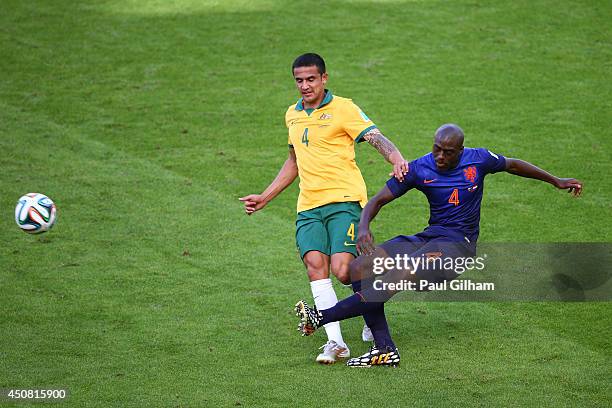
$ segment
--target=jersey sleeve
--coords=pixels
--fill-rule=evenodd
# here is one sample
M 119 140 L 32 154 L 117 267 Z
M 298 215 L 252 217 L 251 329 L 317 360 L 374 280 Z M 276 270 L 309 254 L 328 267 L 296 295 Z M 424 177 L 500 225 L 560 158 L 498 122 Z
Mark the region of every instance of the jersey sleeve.
M 483 170 L 484 170 L 486 174 L 495 173 L 506 170 L 506 158 L 503 156 L 490 151 L 484 148 L 478 148 L 479 154 L 482 161 Z
M 372 129 L 377 127 L 358 106 L 351 101 L 346 106 L 343 113 L 343 121 L 342 126 L 346 133 L 354 140 L 358 142 L 363 141 L 363 135 Z
M 415 161 L 409 163 L 409 171 L 405 176 L 403 182 L 398 181 L 395 177 L 391 177 L 386 184 L 390 191 L 391 191 L 395 198 L 397 198 L 403 195 L 411 189 L 416 187 L 417 175 L 417 165 Z
M 285 124 L 287 128 L 288 130 L 289 128 L 289 111 L 290 111 L 292 107 L 289 107 L 289 108 L 285 114 Z M 289 132 L 288 133 L 288 145 L 289 147 L 293 147 L 290 137 Z

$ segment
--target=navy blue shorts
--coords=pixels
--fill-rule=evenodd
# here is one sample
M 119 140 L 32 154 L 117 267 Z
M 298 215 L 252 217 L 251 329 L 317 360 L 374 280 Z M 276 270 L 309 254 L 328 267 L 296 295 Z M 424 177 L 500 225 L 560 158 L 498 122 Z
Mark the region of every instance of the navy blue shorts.
M 426 280 L 430 283 L 437 283 L 455 279 L 465 271 L 463 267 L 466 259 L 475 257 L 476 251 L 476 244 L 463 235 L 433 233 L 427 230 L 411 236 L 399 235 L 387 241 L 380 245 L 390 258 L 412 259 L 409 264 L 411 271 L 412 279 L 421 280 Z M 397 280 L 407 277 L 401 273 L 393 273 Z M 394 280 L 392 275 L 386 279 Z

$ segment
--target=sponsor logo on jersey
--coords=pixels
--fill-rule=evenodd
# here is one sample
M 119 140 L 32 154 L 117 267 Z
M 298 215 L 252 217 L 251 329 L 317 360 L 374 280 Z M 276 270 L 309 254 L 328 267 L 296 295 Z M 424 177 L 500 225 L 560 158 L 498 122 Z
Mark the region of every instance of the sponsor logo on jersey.
M 327 120 L 332 119 L 332 114 L 328 113 L 323 113 L 319 118 L 319 120 Z

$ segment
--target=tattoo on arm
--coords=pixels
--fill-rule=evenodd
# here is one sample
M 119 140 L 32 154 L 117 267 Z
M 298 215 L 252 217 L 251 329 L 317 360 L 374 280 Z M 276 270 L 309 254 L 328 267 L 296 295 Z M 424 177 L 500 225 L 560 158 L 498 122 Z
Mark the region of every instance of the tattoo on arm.
M 364 135 L 364 139 L 375 148 L 376 148 L 385 159 L 390 162 L 390 154 L 397 150 L 396 146 L 381 133 L 379 129 L 376 128 L 369 131 Z

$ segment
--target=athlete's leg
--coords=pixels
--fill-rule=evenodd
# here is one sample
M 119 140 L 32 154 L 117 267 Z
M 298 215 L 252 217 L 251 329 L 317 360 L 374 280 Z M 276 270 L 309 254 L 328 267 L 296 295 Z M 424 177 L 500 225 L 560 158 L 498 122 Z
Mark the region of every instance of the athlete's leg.
M 355 202 L 346 202 L 331 205 L 327 207 L 324 219 L 330 242 L 331 260 L 331 273 L 335 275 L 340 282 L 346 285 L 352 282 L 349 268 L 352 261 L 357 257 L 356 244 L 356 240 L 358 233 L 358 227 L 361 211 L 361 206 Z M 372 341 L 372 335 L 371 330 L 366 323 L 363 328 L 362 333 L 362 339 L 365 341 Z
M 351 296 L 338 302 L 335 306 L 327 310 L 319 310 L 321 317 L 319 324 L 325 324 L 330 322 L 343 320 L 368 313 L 376 310 L 380 304 L 388 300 L 400 290 L 380 290 L 380 286 L 372 285 L 364 285 L 365 288 Z M 410 253 L 409 257 L 421 257 L 425 254 L 439 249 L 439 243 L 435 242 L 430 242 L 424 243 L 407 240 L 405 243 L 400 242 L 396 247 L 395 255 L 402 251 L 414 251 Z M 395 240 L 391 240 L 376 249 L 375 253 L 370 257 L 364 257 L 360 264 L 354 269 L 360 277 L 367 278 L 368 274 L 373 275 L 374 267 L 374 263 L 376 259 L 385 258 L 394 254 L 388 254 L 388 246 L 384 245 Z M 393 268 L 376 279 L 386 283 L 396 283 L 405 280 L 417 280 L 420 275 L 412 273 L 411 268 Z M 419 248 L 415 252 L 414 248 Z
M 396 349 L 395 345 L 391 337 L 384 310 L 384 303 L 379 301 L 377 307 L 363 314 L 363 318 L 373 337 L 375 346 L 381 349 Z M 360 256 L 350 264 L 350 274 L 353 279 L 352 282 L 353 291 L 356 294 L 364 289 L 371 287 L 374 280 L 372 264 L 373 256 Z M 377 256 L 382 256 L 386 255 L 379 249 Z
M 368 301 L 381 301 L 385 302 L 401 290 L 396 288 L 400 282 L 404 288 L 408 283 L 413 283 L 414 290 L 420 291 L 421 283 L 436 283 L 453 280 L 460 275 L 452 267 L 455 259 L 475 256 L 475 246 L 471 243 L 463 241 L 458 241 L 456 237 L 439 236 L 434 238 L 429 238 L 424 243 L 412 242 L 406 243 L 401 240 L 394 239 L 386 242 L 381 245 L 391 258 L 407 258 L 403 266 L 392 269 L 378 278 L 377 287 L 373 286 L 362 291 L 361 296 Z M 410 239 L 415 237 L 402 237 L 395 238 Z
M 330 253 L 328 234 L 324 226 L 320 208 L 299 213 L 296 223 L 296 241 L 307 272 L 315 305 L 323 309 L 330 308 L 337 303 L 337 298 L 329 275 Z M 317 357 L 318 362 L 330 364 L 335 361 L 334 356 L 346 357 L 350 354 L 342 337 L 339 321 L 324 326 L 328 339 L 324 352 Z M 331 342 L 335 343 L 327 347 Z
M 311 250 L 306 253 L 303 258 L 303 262 L 306 268 L 309 280 L 312 282 L 325 279 L 329 279 L 329 267 L 330 259 L 329 255 L 323 253 L 315 250 Z
M 399 354 L 391 339 L 384 314 L 384 303 L 399 291 L 393 290 L 379 290 L 374 283 L 374 260 L 378 258 L 388 258 L 395 254 L 410 252 L 409 258 L 416 258 L 423 259 L 431 256 L 444 257 L 473 256 L 472 249 L 465 247 L 462 243 L 432 242 L 436 239 L 423 242 L 412 242 L 408 239 L 406 243 L 399 241 L 399 245 L 386 245 L 389 241 L 377 249 L 372 257 L 358 258 L 351 266 L 355 294 L 339 302 L 332 308 L 325 310 L 312 310 L 302 301 L 298 302 L 295 309 L 301 321 L 299 328 L 303 335 L 310 335 L 321 325 L 331 321 L 337 321 L 361 315 L 368 320 L 368 324 L 375 329 L 375 344 L 371 350 L 363 355 L 349 360 L 346 365 L 357 367 L 368 367 L 374 365 L 399 365 Z M 411 267 L 397 267 L 383 274 L 382 278 L 376 277 L 377 284 L 379 280 L 388 283 L 397 283 L 401 281 L 413 281 L 424 278 L 429 281 L 451 280 L 458 276 L 453 271 L 441 270 L 430 270 Z
M 356 249 L 356 238 L 358 233 L 357 229 L 361 212 L 361 208 L 358 203 L 352 202 L 347 202 L 343 203 L 335 203 L 325 207 L 324 222 L 328 234 L 330 246 L 330 253 L 332 257 L 332 272 L 339 280 L 345 284 L 350 283 L 349 268 L 350 262 L 358 255 Z
M 351 283 L 351 279 L 349 266 L 355 257 L 352 253 L 344 252 L 337 253 L 333 253 L 331 256 L 331 272 L 342 284 L 347 285 Z
M 381 294 L 374 292 L 375 296 L 369 296 L 371 291 L 376 291 L 375 280 L 371 279 L 368 283 L 366 278 L 362 278 L 361 283 L 367 282 L 364 286 L 368 289 L 358 291 L 353 295 L 342 300 L 332 307 L 327 309 L 320 309 L 314 310 L 307 305 L 304 301 L 300 301 L 296 304 L 295 309 L 297 315 L 301 321 L 298 328 L 302 333 L 302 335 L 311 335 L 317 328 L 332 322 L 336 322 L 358 316 L 365 316 L 372 312 L 375 316 L 380 313 L 380 305 L 392 297 L 397 292 L 386 291 Z M 368 297 L 364 296 L 366 293 Z
M 335 275 L 340 282 L 344 284 L 350 284 L 349 265 L 356 255 L 355 245 L 356 229 L 359 219 L 361 208 L 358 203 L 349 202 L 347 203 L 334 203 L 318 208 L 318 212 L 325 228 L 329 244 L 330 264 L 330 272 Z M 328 279 L 328 285 L 331 290 L 327 292 L 328 296 L 315 299 L 315 304 L 322 309 L 331 308 L 337 303 L 337 297 L 333 290 L 331 281 Z M 340 326 L 338 326 L 334 336 L 329 338 L 339 344 L 347 348 L 346 352 L 341 357 L 348 356 L 348 349 L 344 343 L 341 335 Z M 328 344 L 324 347 L 324 351 L 316 361 L 327 363 L 334 362 L 326 358 L 330 353 L 327 352 L 328 348 L 336 347 Z M 332 351 L 331 356 L 338 355 Z M 331 331 L 327 329 L 328 333 Z
M 326 309 L 331 308 L 337 303 L 338 299 L 333 287 L 332 281 L 329 277 L 329 272 L 330 256 L 317 251 L 309 251 L 305 255 L 303 260 L 307 270 L 314 302 L 317 308 Z M 324 351 L 317 356 L 316 361 L 325 364 L 331 364 L 336 361 L 336 357 L 340 357 L 344 358 L 349 356 L 350 352 L 343 339 L 339 322 L 330 322 L 324 326 L 328 339 L 328 343 L 323 346 Z

